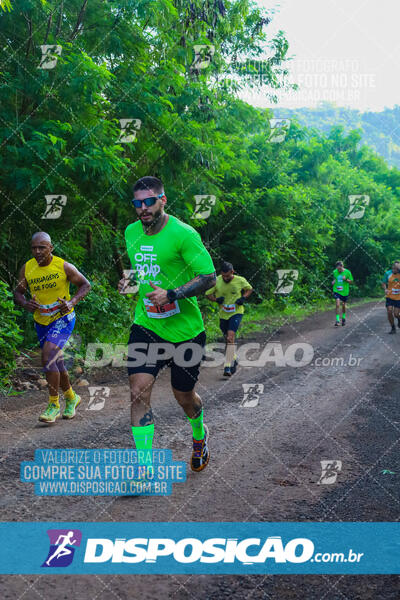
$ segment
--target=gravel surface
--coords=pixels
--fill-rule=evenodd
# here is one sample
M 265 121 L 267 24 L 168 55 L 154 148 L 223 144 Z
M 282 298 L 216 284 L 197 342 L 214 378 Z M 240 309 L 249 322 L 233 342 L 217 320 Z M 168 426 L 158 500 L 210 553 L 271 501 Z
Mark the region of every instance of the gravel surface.
M 222 378 L 222 367 L 203 366 L 197 389 L 204 402 L 206 419 L 210 433 L 211 460 L 207 469 L 200 473 L 187 472 L 187 482 L 175 485 L 170 497 L 93 498 L 77 497 L 39 497 L 34 495 L 33 485 L 19 482 L 19 467 L 22 460 L 33 460 L 35 448 L 133 448 L 129 423 L 129 393 L 125 369 L 106 368 L 84 375 L 91 385 L 110 387 L 110 395 L 102 411 L 87 410 L 89 398 L 88 388 L 81 388 L 82 403 L 74 420 L 61 420 L 50 426 L 42 425 L 37 419 L 46 402 L 46 393 L 31 390 L 20 396 L 1 399 L 2 487 L 0 510 L 2 521 L 386 521 L 397 521 L 399 517 L 399 434 L 400 428 L 398 375 L 400 351 L 400 333 L 390 337 L 383 301 L 348 309 L 347 327 L 334 328 L 333 311 L 312 315 L 300 323 L 287 324 L 273 333 L 259 332 L 239 343 L 280 343 L 284 352 L 292 343 L 310 344 L 314 353 L 313 361 L 304 367 L 278 366 L 271 362 L 261 367 L 239 367 L 235 376 L 229 379 Z M 151 599 L 166 598 L 207 600 L 223 598 L 246 599 L 399 599 L 399 578 L 395 576 L 209 576 L 137 576 L 60 576 L 13 576 L 0 577 L 0 592 L 2 598 L 51 599 Z M 165 371 L 154 386 L 153 409 L 156 421 L 155 447 L 172 449 L 175 460 L 189 461 L 191 450 L 191 430 L 172 394 L 169 383 L 169 371 Z M 342 467 L 334 485 L 319 485 L 322 459 L 341 461 Z M 257 407 L 242 407 L 244 384 L 264 385 Z M 384 469 L 394 471 L 396 475 L 382 474 Z M 317 358 L 324 366 L 315 365 Z

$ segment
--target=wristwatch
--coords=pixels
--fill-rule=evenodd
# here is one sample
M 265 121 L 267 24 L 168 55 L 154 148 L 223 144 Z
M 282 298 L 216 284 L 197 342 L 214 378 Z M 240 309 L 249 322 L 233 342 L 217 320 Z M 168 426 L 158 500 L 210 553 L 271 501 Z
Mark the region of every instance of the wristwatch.
M 176 292 L 172 289 L 168 289 L 170 290 L 167 290 L 167 296 L 169 301 L 174 302 L 176 300 L 177 296 Z

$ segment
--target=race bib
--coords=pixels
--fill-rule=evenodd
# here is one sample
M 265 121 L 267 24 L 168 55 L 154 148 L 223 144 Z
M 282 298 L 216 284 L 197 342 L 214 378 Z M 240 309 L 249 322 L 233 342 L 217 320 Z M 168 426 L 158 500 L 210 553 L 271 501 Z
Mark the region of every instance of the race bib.
M 166 318 L 174 315 L 180 312 L 178 301 L 170 302 L 162 306 L 155 306 L 151 301 L 146 298 L 143 299 L 144 303 L 146 312 L 149 318 Z
M 53 316 L 59 312 L 59 302 L 57 301 L 53 303 L 48 305 L 40 305 L 39 309 L 41 317 L 42 316 L 49 317 Z
M 337 290 L 339 291 L 343 290 L 343 286 L 337 286 Z
M 392 295 L 393 294 L 400 294 L 400 289 L 394 288 L 391 290 Z
M 235 304 L 224 304 L 223 303 L 222 308 L 225 312 L 232 313 L 230 312 L 235 312 Z

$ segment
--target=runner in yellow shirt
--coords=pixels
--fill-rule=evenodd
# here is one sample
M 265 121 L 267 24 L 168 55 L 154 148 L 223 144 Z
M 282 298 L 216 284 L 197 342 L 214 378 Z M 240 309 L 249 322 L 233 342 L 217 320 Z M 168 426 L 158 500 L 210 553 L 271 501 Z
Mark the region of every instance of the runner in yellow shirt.
M 235 274 L 232 263 L 224 262 L 221 268 L 221 273 L 217 278 L 215 286 L 206 291 L 207 298 L 211 301 L 217 302 L 220 306 L 219 314 L 220 318 L 220 328 L 224 336 L 226 343 L 226 350 L 223 376 L 229 377 L 235 373 L 237 364 L 235 349 L 235 336 L 244 313 L 244 303 L 251 294 L 253 290 L 251 286 L 245 278 Z
M 80 398 L 72 389 L 69 379 L 68 372 L 63 361 L 62 349 L 72 333 L 75 323 L 75 316 L 74 307 L 90 290 L 90 283 L 74 266 L 63 259 L 52 254 L 53 246 L 49 235 L 43 231 L 33 234 L 31 247 L 34 258 L 26 262 L 20 270 L 18 284 L 14 292 L 15 302 L 26 310 L 33 313 L 37 333 L 42 353 L 42 363 L 47 379 L 49 395 L 49 402 L 47 408 L 39 417 L 40 422 L 53 423 L 60 415 L 59 390 L 60 386 L 67 404 L 62 416 L 66 419 L 75 417 L 75 410 L 80 402 Z M 70 282 L 78 287 L 77 293 L 71 299 L 69 291 Z M 31 297 L 28 301 L 25 296 L 28 287 Z

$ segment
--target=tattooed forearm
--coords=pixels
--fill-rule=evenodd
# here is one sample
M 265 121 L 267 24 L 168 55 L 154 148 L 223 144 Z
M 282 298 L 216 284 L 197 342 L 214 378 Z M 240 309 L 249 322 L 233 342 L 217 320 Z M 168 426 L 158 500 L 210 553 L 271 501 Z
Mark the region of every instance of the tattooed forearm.
M 174 290 L 177 295 L 177 299 L 185 298 L 194 296 L 198 296 L 215 285 L 216 280 L 216 276 L 215 271 L 214 273 L 205 275 L 199 275 L 185 284 L 179 287 Z

